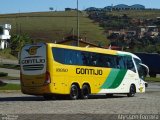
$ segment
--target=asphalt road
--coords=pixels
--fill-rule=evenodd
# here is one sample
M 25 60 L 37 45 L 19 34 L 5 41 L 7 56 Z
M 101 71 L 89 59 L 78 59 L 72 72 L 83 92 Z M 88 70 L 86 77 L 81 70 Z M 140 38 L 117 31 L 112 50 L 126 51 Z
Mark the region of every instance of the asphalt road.
M 76 119 L 83 119 L 87 120 L 92 119 L 104 119 L 108 118 L 113 119 L 122 119 L 120 115 L 128 114 L 133 115 L 140 115 L 138 116 L 139 120 L 141 115 L 158 115 L 153 117 L 160 119 L 160 115 L 159 117 L 158 114 L 160 114 L 160 83 L 149 83 L 149 87 L 147 88 L 146 93 L 140 94 L 136 94 L 136 96 L 134 97 L 126 97 L 126 95 L 121 95 L 115 94 L 113 98 L 108 98 L 107 99 L 105 95 L 92 95 L 90 99 L 86 100 L 68 100 L 62 99 L 49 101 L 45 101 L 42 97 L 26 95 L 22 94 L 20 91 L 8 92 L 0 92 L 0 114 L 4 115 L 0 117 L 6 117 L 5 115 L 15 115 L 10 117 L 16 117 L 17 114 L 17 118 L 28 120 L 29 118 L 32 119 L 37 119 L 41 120 L 46 119 L 48 120 L 54 117 L 56 119 L 72 119 L 76 117 Z

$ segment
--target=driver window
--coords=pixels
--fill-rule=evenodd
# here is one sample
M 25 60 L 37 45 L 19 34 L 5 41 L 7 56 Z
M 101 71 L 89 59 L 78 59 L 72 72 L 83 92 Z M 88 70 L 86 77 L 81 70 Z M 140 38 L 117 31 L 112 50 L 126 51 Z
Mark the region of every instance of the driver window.
M 135 67 L 133 62 L 132 57 L 128 56 L 130 57 L 127 57 L 127 69 L 132 70 L 134 72 L 136 72 Z
M 138 72 L 140 78 L 144 79 L 144 78 L 147 74 L 147 73 L 146 69 L 142 66 L 139 64 L 142 63 L 141 60 L 134 58 L 134 60 L 136 64 Z

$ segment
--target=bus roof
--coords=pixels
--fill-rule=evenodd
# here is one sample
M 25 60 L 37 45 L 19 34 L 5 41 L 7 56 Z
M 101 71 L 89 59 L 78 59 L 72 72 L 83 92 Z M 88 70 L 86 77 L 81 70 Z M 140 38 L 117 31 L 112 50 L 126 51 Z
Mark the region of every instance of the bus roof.
M 106 54 L 119 55 L 117 54 L 122 55 L 128 55 L 133 57 L 134 58 L 141 59 L 139 57 L 132 53 L 128 52 L 114 50 L 101 48 L 93 47 L 81 47 L 73 46 L 58 44 L 50 43 L 46 43 L 51 47 L 57 47 L 71 49 L 79 50 L 86 51 L 90 51 L 100 53 L 104 53 L 104 54 L 108 53 Z

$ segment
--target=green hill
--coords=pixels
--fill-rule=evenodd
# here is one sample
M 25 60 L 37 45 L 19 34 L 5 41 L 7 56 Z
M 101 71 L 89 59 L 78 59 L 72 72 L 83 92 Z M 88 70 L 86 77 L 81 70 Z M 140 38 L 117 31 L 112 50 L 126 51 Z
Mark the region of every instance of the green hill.
M 132 18 L 143 19 L 156 19 L 156 17 L 160 17 L 160 10 L 126 10 L 122 11 L 114 11 L 106 13 L 107 14 L 117 16 L 123 16 L 125 14 L 130 17 Z
M 66 12 L 63 11 L 59 12 L 45 12 L 29 13 L 9 14 L 4 15 L 0 15 L 0 24 L 7 23 L 11 24 L 12 26 L 11 34 L 26 34 L 30 36 L 34 39 L 44 40 L 52 42 L 64 39 L 66 36 L 71 35 L 77 35 L 77 16 L 76 18 L 77 13 L 74 11 Z M 79 12 L 79 23 L 80 37 L 87 40 L 88 41 L 95 43 L 104 42 L 102 43 L 107 44 L 108 42 L 105 36 L 105 33 L 103 28 L 99 27 L 99 25 L 91 20 L 89 18 L 88 20 L 87 14 L 84 13 L 86 12 Z

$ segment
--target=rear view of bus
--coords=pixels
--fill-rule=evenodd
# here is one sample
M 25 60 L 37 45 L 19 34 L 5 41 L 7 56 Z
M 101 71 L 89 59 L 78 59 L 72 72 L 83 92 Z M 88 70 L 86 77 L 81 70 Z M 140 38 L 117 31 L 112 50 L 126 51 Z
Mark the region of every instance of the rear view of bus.
M 34 95 L 39 94 L 43 94 L 42 91 L 47 93 L 48 89 L 47 85 L 50 81 L 46 68 L 46 45 L 44 44 L 34 44 L 32 45 L 26 45 L 22 48 L 20 58 L 21 76 L 21 89 L 24 94 L 32 94 Z M 46 83 L 46 87 L 44 87 L 45 85 Z

